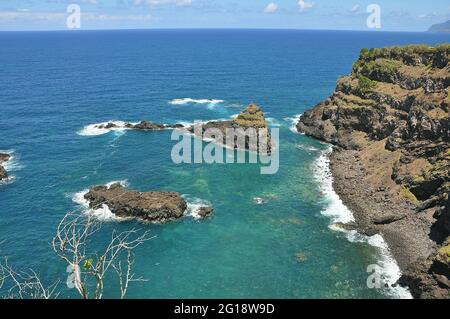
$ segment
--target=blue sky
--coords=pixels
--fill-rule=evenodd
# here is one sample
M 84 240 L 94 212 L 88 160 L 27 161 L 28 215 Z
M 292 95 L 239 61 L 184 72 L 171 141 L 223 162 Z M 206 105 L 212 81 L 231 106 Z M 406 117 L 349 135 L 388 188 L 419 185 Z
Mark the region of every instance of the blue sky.
M 424 31 L 432 24 L 450 20 L 450 1 L 444 0 L 421 1 L 417 0 L 338 0 L 181 0 L 0 0 L 0 30 L 66 30 L 67 6 L 72 3 L 80 4 L 82 14 L 81 29 L 118 29 L 141 28 L 284 28 L 307 29 L 362 30 L 367 30 L 366 20 L 368 16 L 366 9 L 369 4 L 378 4 L 381 9 L 382 31 Z

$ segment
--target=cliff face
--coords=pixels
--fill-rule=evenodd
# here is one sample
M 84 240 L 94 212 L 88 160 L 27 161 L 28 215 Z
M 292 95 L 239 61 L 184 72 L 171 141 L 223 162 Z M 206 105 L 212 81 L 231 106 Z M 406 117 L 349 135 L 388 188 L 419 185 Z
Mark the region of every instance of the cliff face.
M 429 237 L 422 240 L 429 241 L 416 257 L 407 258 L 402 268 L 405 272 L 403 283 L 409 285 L 415 297 L 449 297 L 450 277 L 448 260 L 442 257 L 449 242 L 447 238 L 450 234 L 449 192 L 450 186 L 450 45 L 441 45 L 436 47 L 420 46 L 397 47 L 380 49 L 362 50 L 358 60 L 354 63 L 351 75 L 338 79 L 336 90 L 332 96 L 304 114 L 297 126 L 298 130 L 319 139 L 335 144 L 346 156 L 355 155 L 355 163 L 342 163 L 350 173 L 356 165 L 364 172 L 358 185 L 376 190 L 369 195 L 382 191 L 385 205 L 373 213 L 368 212 L 362 219 L 367 227 L 378 232 L 389 231 L 388 225 L 404 219 L 417 226 Z M 340 168 L 339 172 L 345 175 L 345 171 Z
M 428 32 L 435 33 L 450 33 L 450 20 L 443 23 L 432 25 L 428 31 Z

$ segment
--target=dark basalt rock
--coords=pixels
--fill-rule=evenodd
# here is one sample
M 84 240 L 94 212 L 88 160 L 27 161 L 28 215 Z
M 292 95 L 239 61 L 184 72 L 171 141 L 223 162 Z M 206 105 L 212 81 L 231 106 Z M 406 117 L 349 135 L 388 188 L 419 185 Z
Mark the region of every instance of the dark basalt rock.
M 5 169 L 0 165 L 0 181 L 8 178 L 8 175 Z
M 3 153 L 0 153 L 0 164 L 4 162 L 7 162 L 11 157 L 11 155 Z
M 214 209 L 210 207 L 201 207 L 200 209 L 199 207 L 198 215 L 202 218 L 206 218 L 208 217 L 213 213 Z
M 117 125 L 116 123 L 110 122 L 109 122 L 105 124 L 97 125 L 96 128 L 103 129 L 114 129 L 114 128 L 118 129 L 123 128 L 136 130 L 153 131 L 168 129 L 180 129 L 184 128 L 184 125 L 180 124 L 168 125 L 150 122 L 151 121 L 144 120 L 137 124 L 133 124 L 128 122 L 122 125 Z
M 173 192 L 141 192 L 126 189 L 118 183 L 109 187 L 105 186 L 98 186 L 93 188 L 85 195 L 85 199 L 89 201 L 89 206 L 94 209 L 101 208 L 104 204 L 108 206 L 112 213 L 119 217 L 126 218 L 132 218 L 150 222 L 164 222 L 181 218 L 184 214 L 187 208 L 186 201 L 182 198 L 180 194 Z
M 8 176 L 7 172 L 1 164 L 8 161 L 11 157 L 9 154 L 0 153 L 0 181 L 8 178 Z

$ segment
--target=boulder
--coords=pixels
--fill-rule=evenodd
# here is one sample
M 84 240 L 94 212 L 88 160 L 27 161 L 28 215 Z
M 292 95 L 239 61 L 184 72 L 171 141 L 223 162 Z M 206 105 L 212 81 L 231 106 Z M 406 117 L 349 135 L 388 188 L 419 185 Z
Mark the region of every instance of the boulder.
M 8 160 L 12 157 L 8 154 L 2 153 L 0 153 L 0 164 L 4 162 L 10 161 Z
M 200 207 L 198 213 L 198 215 L 202 218 L 206 218 L 210 216 L 213 213 L 214 209 L 210 207 Z

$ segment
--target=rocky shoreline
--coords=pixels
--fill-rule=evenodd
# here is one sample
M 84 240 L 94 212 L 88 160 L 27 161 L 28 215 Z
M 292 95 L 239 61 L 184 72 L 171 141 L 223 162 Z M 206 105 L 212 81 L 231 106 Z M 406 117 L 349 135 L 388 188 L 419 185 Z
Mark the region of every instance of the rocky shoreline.
M 0 181 L 7 179 L 8 179 L 8 174 L 6 170 L 3 166 L 3 164 L 7 162 L 11 159 L 11 155 L 3 153 L 0 153 Z
M 450 91 L 450 44 L 435 47 L 421 46 L 396 47 L 380 49 L 363 49 L 349 76 L 339 78 L 336 89 L 332 96 L 304 114 L 297 125 L 297 130 L 311 136 L 335 145 L 335 149 L 330 158 L 330 168 L 334 178 L 335 191 L 354 214 L 358 230 L 368 235 L 382 234 L 403 273 L 398 284 L 408 287 L 415 298 L 450 298 Z

